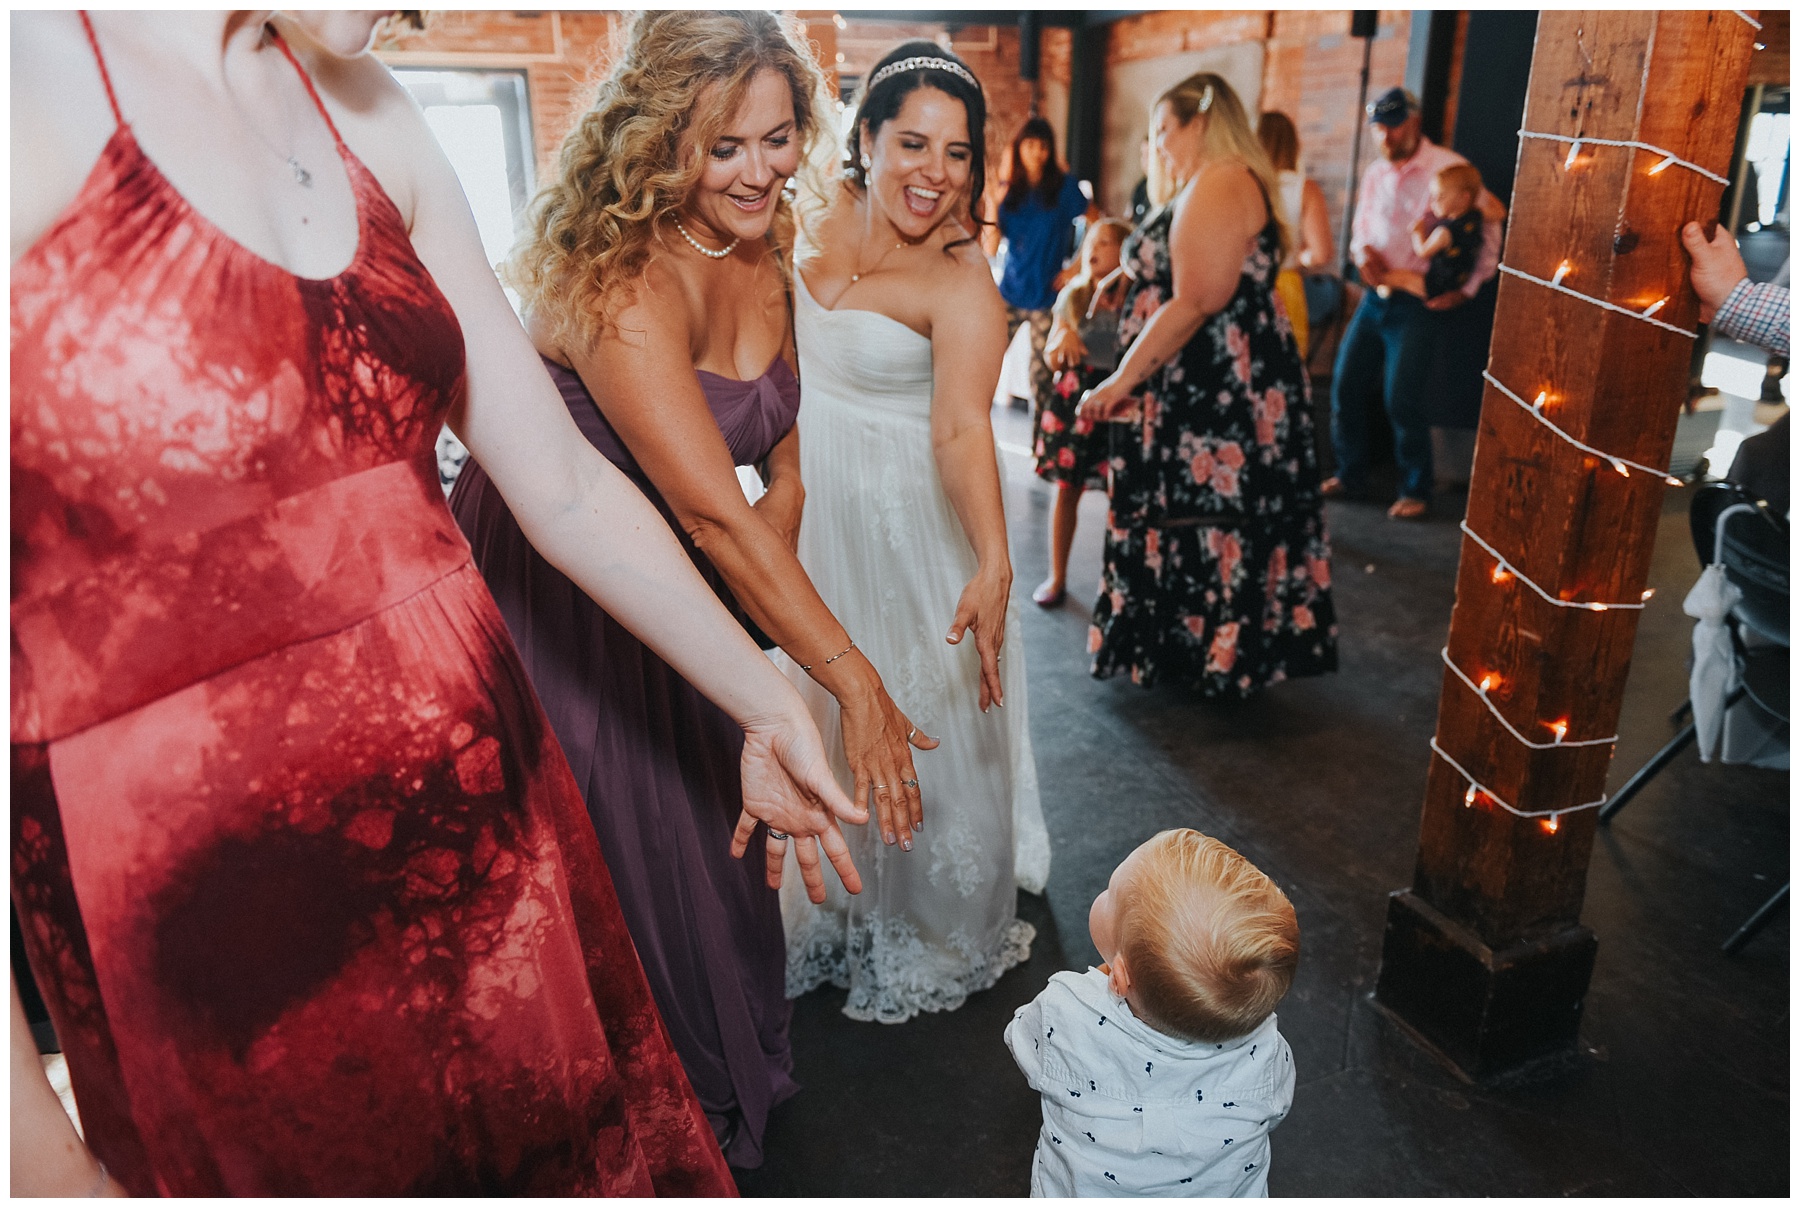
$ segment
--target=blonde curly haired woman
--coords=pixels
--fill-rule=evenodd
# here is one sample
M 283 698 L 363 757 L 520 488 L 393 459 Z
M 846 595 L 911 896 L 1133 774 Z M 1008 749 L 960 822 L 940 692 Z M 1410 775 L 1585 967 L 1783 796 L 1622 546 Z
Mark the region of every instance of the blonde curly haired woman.
M 556 177 L 541 193 L 507 271 L 525 304 L 528 327 L 582 434 L 636 482 L 680 535 L 696 565 L 747 626 L 787 652 L 844 707 L 843 743 L 860 801 L 869 790 L 887 840 L 909 848 L 922 818 L 909 746 L 936 746 L 890 700 L 878 673 L 816 593 L 793 552 L 803 499 L 795 421 L 799 403 L 785 271 L 792 221 L 783 188 L 827 130 L 822 75 L 782 20 L 767 12 L 676 11 L 636 17 L 594 102 L 565 140 Z M 584 596 L 526 542 L 493 484 L 472 465 L 450 499 L 576 773 L 660 1010 L 729 1163 L 757 1167 L 769 1110 L 793 1093 L 778 878 L 789 837 L 771 830 L 766 841 L 768 880 L 728 855 L 737 813 L 740 728 Z M 762 463 L 768 490 L 753 507 L 746 501 L 735 467 Z M 795 844 L 797 858 L 818 864 L 810 842 Z

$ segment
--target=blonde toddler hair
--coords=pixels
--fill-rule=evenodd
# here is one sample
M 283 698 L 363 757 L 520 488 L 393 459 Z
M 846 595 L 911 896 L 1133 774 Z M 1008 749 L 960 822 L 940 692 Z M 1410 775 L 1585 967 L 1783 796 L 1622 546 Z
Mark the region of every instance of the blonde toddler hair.
M 1286 896 L 1267 876 L 1233 849 L 1193 829 L 1176 829 L 1155 835 L 1120 905 L 1118 941 L 1145 1020 L 1155 1028 L 1190 1040 L 1217 1043 L 1245 1036 L 1267 1018 L 1291 986 L 1298 959 L 1299 935 L 1295 911 Z
M 1479 198 L 1483 185 L 1482 177 L 1474 165 L 1465 162 L 1447 165 L 1435 174 L 1435 179 L 1442 188 L 1466 193 L 1472 200 Z

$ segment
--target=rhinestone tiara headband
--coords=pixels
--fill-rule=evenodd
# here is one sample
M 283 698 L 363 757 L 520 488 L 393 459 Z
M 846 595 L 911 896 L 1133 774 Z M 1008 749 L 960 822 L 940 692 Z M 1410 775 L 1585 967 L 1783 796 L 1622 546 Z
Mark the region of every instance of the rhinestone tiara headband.
M 890 64 L 880 70 L 868 83 L 867 92 L 871 92 L 885 80 L 895 75 L 918 69 L 930 69 L 950 73 L 962 79 L 980 91 L 981 86 L 978 80 L 963 66 L 953 61 L 937 57 L 910 57 Z

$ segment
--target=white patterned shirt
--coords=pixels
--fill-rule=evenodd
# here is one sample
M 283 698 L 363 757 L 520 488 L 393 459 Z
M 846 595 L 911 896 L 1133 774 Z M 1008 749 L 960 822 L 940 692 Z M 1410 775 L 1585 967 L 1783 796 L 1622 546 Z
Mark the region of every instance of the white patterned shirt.
M 1286 1116 L 1292 1101 L 1296 1070 L 1273 1013 L 1247 1036 L 1220 1044 L 1187 1041 L 1159 1032 L 1134 1016 L 1128 1004 L 1111 991 L 1106 975 L 1091 967 L 1086 973 L 1058 972 L 1036 999 L 1019 1010 L 1005 1031 L 1005 1040 L 1033 1089 L 1041 1094 L 1043 1122 L 1033 1164 L 1032 1196 L 1266 1196 L 1271 1130 Z

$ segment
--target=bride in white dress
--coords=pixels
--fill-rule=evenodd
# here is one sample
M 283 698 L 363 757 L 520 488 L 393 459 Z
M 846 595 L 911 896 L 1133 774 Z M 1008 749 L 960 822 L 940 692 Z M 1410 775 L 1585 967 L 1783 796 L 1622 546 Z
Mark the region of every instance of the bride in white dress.
M 1042 891 L 1050 859 L 1028 730 L 1024 659 L 1016 610 L 1010 609 L 1011 570 L 989 410 L 1006 343 L 1004 306 L 974 235 L 983 177 L 984 102 L 979 84 L 963 64 L 931 42 L 913 42 L 891 51 L 870 71 L 849 153 L 852 167 L 809 225 L 798 258 L 794 293 L 801 387 L 801 474 L 807 493 L 797 552 L 822 597 L 884 674 L 894 701 L 941 747 L 914 756 L 918 786 L 873 786 L 873 820 L 848 836 L 865 886 L 855 898 L 835 886 L 823 906 L 784 893 L 790 997 L 829 981 L 849 989 L 845 1013 L 856 1019 L 902 1022 L 918 1012 L 954 1009 L 1028 956 L 1034 928 L 1015 916 L 1016 888 Z M 838 705 L 791 662 L 783 660 L 834 749 Z M 925 802 L 922 828 L 908 825 L 907 790 Z

